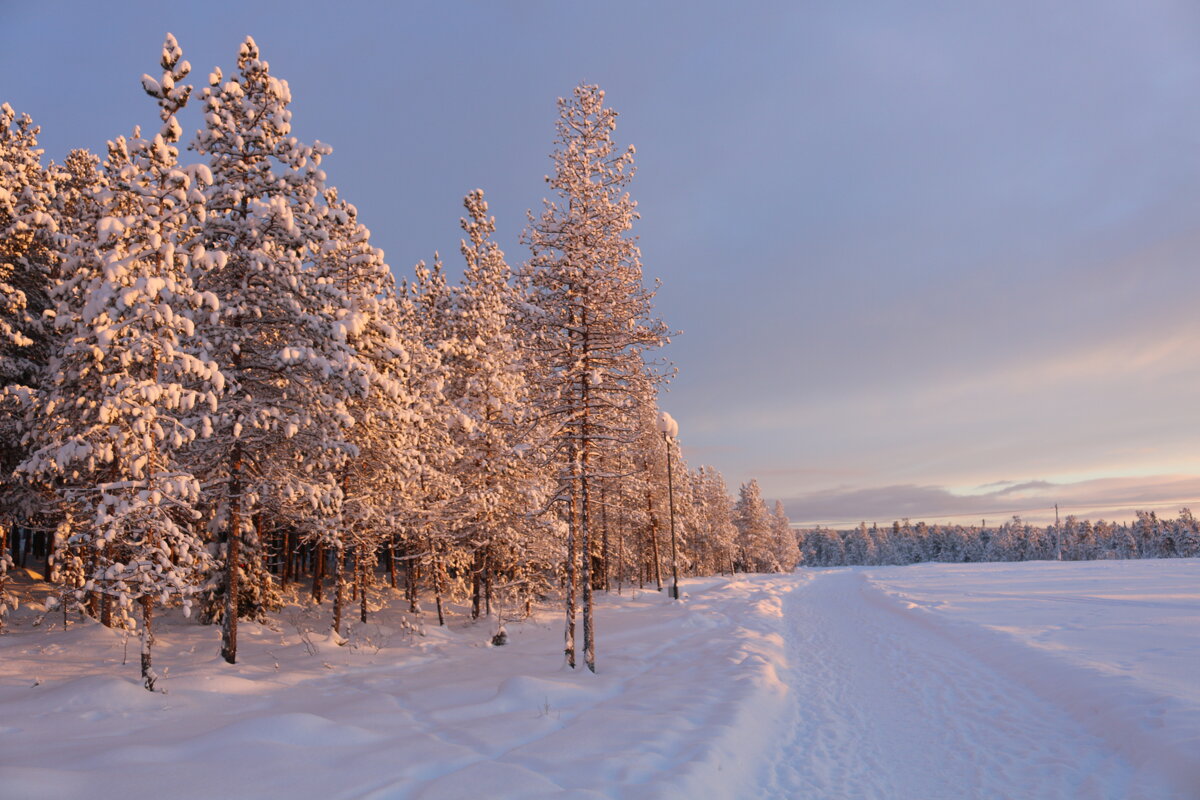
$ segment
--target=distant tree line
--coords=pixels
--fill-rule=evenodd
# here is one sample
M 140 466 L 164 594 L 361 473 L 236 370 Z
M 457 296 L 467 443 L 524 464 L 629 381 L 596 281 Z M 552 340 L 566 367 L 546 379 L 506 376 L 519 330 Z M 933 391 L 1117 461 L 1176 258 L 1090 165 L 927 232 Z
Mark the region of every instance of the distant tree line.
M 10 567 L 42 560 L 64 614 L 81 614 L 141 632 L 144 684 L 151 689 L 155 607 L 195 604 L 202 622 L 220 623 L 222 655 L 236 662 L 238 619 L 256 619 L 281 606 L 283 590 L 303 582 L 314 603 L 331 600 L 331 625 L 339 633 L 351 612 L 363 619 L 395 589 L 414 613 L 429 598 L 444 622 L 449 601 L 469 602 L 472 617 L 521 613 L 550 594 L 565 597 L 567 660 L 576 665 L 575 621 L 582 616 L 584 662 L 595 669 L 592 594 L 634 584 L 662 589 L 665 570 L 680 574 L 792 569 L 800 555 L 780 505 L 770 512 L 752 481 L 734 498 L 713 468 L 688 469 L 674 437 L 659 430 L 657 395 L 670 370 L 655 354 L 671 333 L 655 315 L 634 235 L 633 150 L 614 144 L 616 115 L 597 86 L 582 85 L 560 102 L 550 200 L 523 232 L 531 257 L 514 269 L 492 239 L 496 224 L 479 189 L 464 198 L 461 284 L 449 285 L 437 256 L 398 285 L 354 207 L 329 184 L 322 163 L 329 146 L 299 141 L 291 132 L 291 94 L 248 37 L 229 76 L 216 68 L 198 93 L 203 125 L 185 144 L 177 115 L 194 99 L 189 67 L 175 38 L 166 37 L 159 76 L 143 75 L 142 88 L 158 104 L 159 129 L 112 139 L 103 159 L 80 149 L 60 163 L 44 163 L 32 120 L 0 105 L 0 626 L 14 598 L 6 588 Z
M 882 528 L 861 523 L 856 529 L 838 531 L 822 527 L 798 531 L 797 536 L 805 566 L 821 567 L 851 565 L 902 565 L 926 562 L 1003 562 L 1037 560 L 1079 560 L 1200 557 L 1200 525 L 1187 507 L 1175 519 L 1161 519 L 1152 511 L 1139 511 L 1133 524 L 1080 520 L 1070 515 L 1059 525 L 1033 526 L 1016 517 L 997 527 L 928 524 L 903 520 Z

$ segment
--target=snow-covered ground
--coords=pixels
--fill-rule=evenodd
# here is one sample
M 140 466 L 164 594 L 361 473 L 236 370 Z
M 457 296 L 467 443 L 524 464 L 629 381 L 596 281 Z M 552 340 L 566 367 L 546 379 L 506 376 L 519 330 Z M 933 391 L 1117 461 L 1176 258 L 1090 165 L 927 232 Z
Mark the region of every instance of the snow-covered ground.
M 219 631 L 166 617 L 155 659 L 168 694 L 148 694 L 138 684 L 135 640 L 125 666 L 122 636 L 93 624 L 63 624 L 51 613 L 35 628 L 28 608 L 0 640 L 0 796 L 7 798 L 255 798 L 666 797 L 693 798 L 1196 798 L 1200 788 L 1200 560 L 1000 564 L 801 570 L 794 575 L 688 580 L 682 605 L 650 591 L 601 599 L 597 675 L 562 667 L 559 615 L 549 612 L 508 628 L 510 644 L 492 648 L 489 624 L 424 625 L 419 634 L 401 612 L 385 610 L 338 646 L 320 631 L 326 613 L 292 606 L 268 626 L 244 624 L 237 666 L 218 659 Z
M 926 798 L 1198 798 L 1200 788 L 1200 560 L 1064 563 L 983 564 L 834 569 L 818 572 L 785 602 L 789 670 L 781 672 L 795 699 L 783 743 L 769 756 L 765 797 Z

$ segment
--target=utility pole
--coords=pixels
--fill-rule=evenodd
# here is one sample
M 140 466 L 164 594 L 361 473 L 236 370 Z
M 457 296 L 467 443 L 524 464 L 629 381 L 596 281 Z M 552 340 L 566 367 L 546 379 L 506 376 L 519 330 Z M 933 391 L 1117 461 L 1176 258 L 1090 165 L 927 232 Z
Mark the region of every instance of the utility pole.
M 1056 556 L 1056 561 L 1062 561 L 1061 532 L 1059 518 L 1059 507 L 1057 503 L 1055 505 L 1055 534 Z
M 670 518 L 672 578 L 673 582 L 670 594 L 673 599 L 678 600 L 680 596 L 678 582 L 676 529 L 675 524 L 675 511 L 673 499 L 672 455 L 671 444 L 678 436 L 678 425 L 672 417 L 666 412 L 660 412 L 657 422 L 657 427 L 662 434 L 666 448 L 669 505 Z
M 677 557 L 677 541 L 675 525 L 675 511 L 673 494 L 672 460 L 670 446 L 670 441 L 668 438 L 667 459 L 668 487 L 671 539 L 672 586 L 671 596 L 678 601 L 679 595 Z

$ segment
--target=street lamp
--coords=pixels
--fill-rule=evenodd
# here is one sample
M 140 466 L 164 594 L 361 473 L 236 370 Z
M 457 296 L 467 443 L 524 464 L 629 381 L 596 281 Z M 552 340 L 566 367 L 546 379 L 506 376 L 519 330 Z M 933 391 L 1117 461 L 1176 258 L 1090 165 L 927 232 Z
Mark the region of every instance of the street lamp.
M 675 512 L 673 498 L 673 485 L 671 447 L 671 443 L 677 440 L 679 430 L 678 423 L 665 411 L 659 413 L 657 420 L 657 430 L 662 433 L 666 449 L 669 506 L 670 516 L 672 581 L 671 595 L 676 601 L 680 598 L 678 582 L 676 530 L 675 525 Z

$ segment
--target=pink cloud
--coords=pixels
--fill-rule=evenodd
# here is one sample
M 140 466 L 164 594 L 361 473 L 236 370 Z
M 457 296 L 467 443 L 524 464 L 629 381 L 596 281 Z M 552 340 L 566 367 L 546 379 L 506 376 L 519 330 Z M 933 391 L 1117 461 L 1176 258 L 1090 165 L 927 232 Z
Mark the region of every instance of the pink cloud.
M 973 523 L 983 519 L 998 523 L 1014 515 L 1036 524 L 1053 522 L 1056 502 L 1062 517 L 1073 514 L 1081 518 L 1117 520 L 1130 520 L 1137 510 L 1151 510 L 1170 516 L 1176 515 L 1181 507 L 1200 504 L 1200 475 L 1158 475 L 1154 476 L 1119 476 L 1068 483 L 1057 483 L 1041 480 L 993 483 L 979 488 L 987 490 L 963 495 L 940 486 L 906 484 L 868 488 L 847 488 L 809 493 L 784 500 L 789 517 L 798 524 L 853 525 L 860 521 L 886 523 L 906 517 L 915 520 Z

